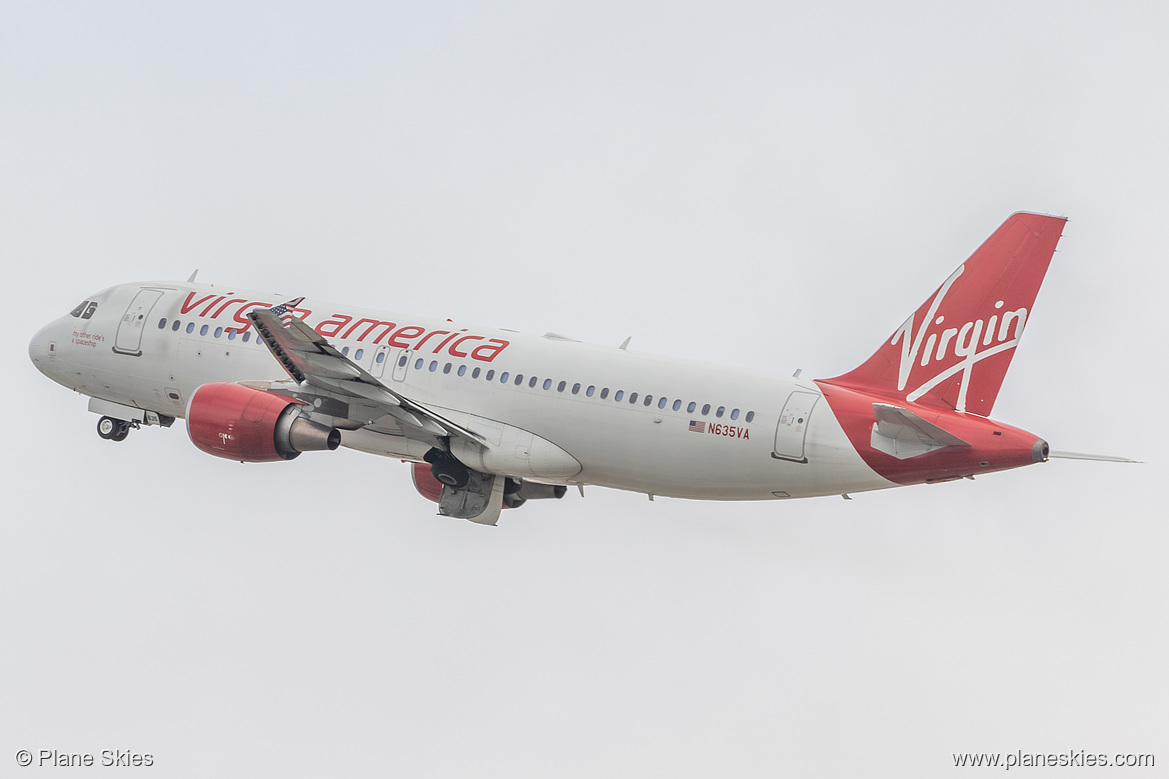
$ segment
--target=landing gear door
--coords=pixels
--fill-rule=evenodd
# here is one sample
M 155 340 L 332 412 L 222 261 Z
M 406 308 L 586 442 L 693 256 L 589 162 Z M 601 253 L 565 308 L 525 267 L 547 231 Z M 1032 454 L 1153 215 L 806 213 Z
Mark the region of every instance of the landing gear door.
M 794 391 L 789 396 L 782 410 L 776 432 L 774 450 L 772 456 L 777 459 L 789 460 L 799 462 L 808 462 L 804 452 L 806 434 L 811 413 L 819 398 L 820 394 L 798 391 Z
M 409 369 L 409 365 L 412 355 L 412 350 L 406 349 L 400 352 L 395 362 L 392 377 L 394 381 L 403 381 Z
M 118 327 L 113 348 L 115 353 L 137 356 L 142 355 L 141 346 L 142 333 L 151 310 L 155 304 L 164 294 L 161 290 L 151 289 L 141 289 L 135 296 L 128 307 Z

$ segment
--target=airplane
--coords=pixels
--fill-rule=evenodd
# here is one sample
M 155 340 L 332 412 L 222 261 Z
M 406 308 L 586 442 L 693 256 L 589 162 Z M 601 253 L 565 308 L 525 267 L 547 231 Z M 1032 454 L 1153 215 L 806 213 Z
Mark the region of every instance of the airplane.
M 100 438 L 120 442 L 142 425 L 167 427 L 184 417 L 191 443 L 209 455 L 249 463 L 289 461 L 306 452 L 347 448 L 411 462 L 414 486 L 445 515 L 494 526 L 505 508 L 564 496 L 569 487 L 602 486 L 657 496 L 709 500 L 765 500 L 828 496 L 968 478 L 1063 457 L 1132 462 L 1122 458 L 1051 451 L 1045 439 L 989 417 L 1067 219 L 1021 211 L 1009 217 L 861 366 L 833 378 L 815 380 L 629 351 L 628 340 L 619 347 L 589 344 L 551 333 L 544 336 L 195 282 L 125 283 L 94 294 L 35 334 L 28 349 L 34 365 L 50 379 L 89 398 Z

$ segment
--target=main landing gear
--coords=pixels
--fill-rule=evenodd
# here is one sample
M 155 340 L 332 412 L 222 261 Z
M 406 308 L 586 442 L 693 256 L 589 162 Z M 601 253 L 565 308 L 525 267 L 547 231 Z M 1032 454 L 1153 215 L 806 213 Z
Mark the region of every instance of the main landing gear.
M 108 416 L 102 416 L 97 423 L 97 431 L 99 436 L 103 439 L 119 442 L 126 439 L 131 428 L 131 423 L 113 418 Z
M 451 455 L 436 448 L 431 450 L 424 456 L 423 460 L 431 465 L 431 473 L 438 482 L 454 489 L 464 489 L 470 481 L 470 472 L 468 468 Z

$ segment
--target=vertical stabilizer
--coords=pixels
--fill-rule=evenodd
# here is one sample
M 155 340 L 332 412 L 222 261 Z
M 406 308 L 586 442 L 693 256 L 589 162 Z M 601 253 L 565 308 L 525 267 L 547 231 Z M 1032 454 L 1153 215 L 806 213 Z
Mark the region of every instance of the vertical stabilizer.
M 1067 219 L 1023 212 L 1010 216 L 881 346 L 874 355 L 853 371 L 824 382 L 913 403 L 989 416 L 1028 318 Z

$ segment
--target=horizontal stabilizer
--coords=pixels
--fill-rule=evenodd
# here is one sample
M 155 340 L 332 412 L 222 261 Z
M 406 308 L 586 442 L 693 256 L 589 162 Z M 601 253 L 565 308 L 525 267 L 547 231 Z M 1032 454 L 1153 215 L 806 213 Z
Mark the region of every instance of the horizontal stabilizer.
M 872 430 L 871 447 L 899 459 L 906 459 L 918 456 L 949 446 L 969 446 L 970 444 L 904 408 L 880 403 L 872 403 L 876 421 Z
M 1052 451 L 1048 454 L 1049 459 L 1067 459 L 1097 461 L 1129 463 L 1141 463 L 1141 461 L 1120 457 L 1093 454 L 1058 451 Z

